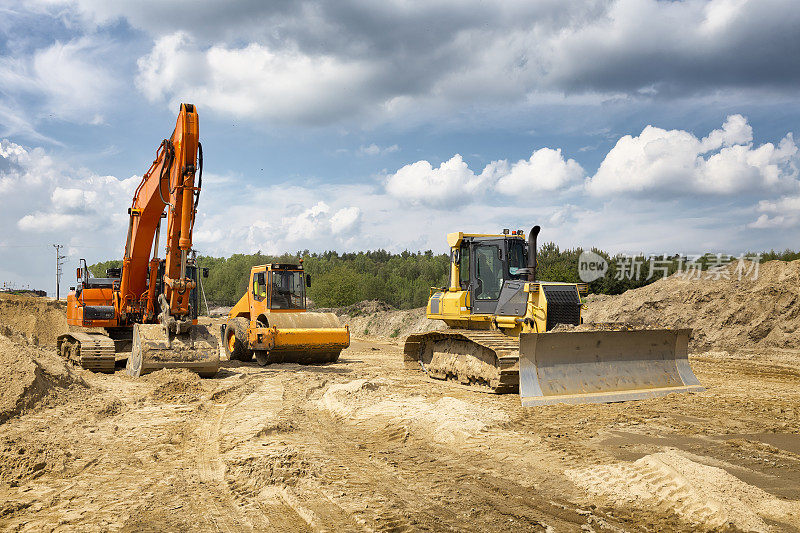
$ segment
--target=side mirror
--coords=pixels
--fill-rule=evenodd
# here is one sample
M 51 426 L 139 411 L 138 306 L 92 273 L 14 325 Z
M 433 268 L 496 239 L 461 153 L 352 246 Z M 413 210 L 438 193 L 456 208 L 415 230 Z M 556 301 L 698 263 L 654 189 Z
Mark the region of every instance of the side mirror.
M 203 269 L 202 267 L 202 277 L 204 278 L 208 278 L 209 274 L 209 269 L 208 267 L 204 267 Z
M 311 287 L 311 278 L 310 274 L 306 274 L 306 287 Z
M 76 270 L 76 280 L 82 280 L 82 270 L 79 266 Z

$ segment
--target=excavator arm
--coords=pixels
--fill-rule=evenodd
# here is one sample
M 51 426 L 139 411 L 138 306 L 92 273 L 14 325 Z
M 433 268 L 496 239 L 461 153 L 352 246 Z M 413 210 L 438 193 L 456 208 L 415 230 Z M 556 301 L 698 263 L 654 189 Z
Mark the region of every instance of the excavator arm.
M 130 218 L 127 240 L 124 254 L 118 304 L 119 316 L 125 320 L 151 322 L 159 308 L 163 313 L 162 322 L 169 322 L 174 329 L 176 323 L 185 323 L 189 314 L 189 294 L 195 282 L 186 275 L 187 256 L 192 245 L 192 233 L 202 178 L 202 148 L 200 144 L 197 112 L 193 104 L 182 104 L 171 139 L 165 139 L 158 148 L 155 159 L 136 190 L 129 210 Z M 162 218 L 166 218 L 166 251 L 163 283 L 157 283 L 158 267 L 158 243 Z M 163 287 L 161 294 L 156 294 L 156 286 Z

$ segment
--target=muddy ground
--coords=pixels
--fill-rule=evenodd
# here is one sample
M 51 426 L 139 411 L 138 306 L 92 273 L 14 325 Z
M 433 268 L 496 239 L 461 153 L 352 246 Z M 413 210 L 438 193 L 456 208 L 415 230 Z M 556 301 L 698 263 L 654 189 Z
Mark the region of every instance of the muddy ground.
M 27 345 L 23 337 L 2 337 L 0 352 L 33 362 L 36 379 L 19 398 L 34 398 L 8 411 L 10 417 L 0 426 L 0 528 L 13 531 L 325 531 L 657 531 L 711 529 L 796 531 L 800 518 L 800 353 L 705 353 L 692 356 L 692 365 L 708 392 L 617 404 L 521 408 L 515 395 L 495 396 L 428 379 L 403 369 L 398 343 L 357 338 L 336 364 L 308 367 L 286 364 L 267 367 L 226 361 L 216 378 L 202 380 L 187 371 L 161 371 L 137 380 L 123 374 L 103 375 L 63 366 L 50 348 Z

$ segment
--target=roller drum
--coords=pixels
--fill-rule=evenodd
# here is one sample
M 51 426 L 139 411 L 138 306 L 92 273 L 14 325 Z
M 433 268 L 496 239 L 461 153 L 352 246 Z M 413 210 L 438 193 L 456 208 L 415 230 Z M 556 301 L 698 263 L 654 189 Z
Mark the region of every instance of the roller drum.
M 350 342 L 349 330 L 347 326 L 342 326 L 334 313 L 301 312 L 271 313 L 268 318 L 274 345 L 268 352 L 256 351 L 256 360 L 262 365 L 277 363 L 321 364 L 337 361 L 341 351 L 349 346 Z

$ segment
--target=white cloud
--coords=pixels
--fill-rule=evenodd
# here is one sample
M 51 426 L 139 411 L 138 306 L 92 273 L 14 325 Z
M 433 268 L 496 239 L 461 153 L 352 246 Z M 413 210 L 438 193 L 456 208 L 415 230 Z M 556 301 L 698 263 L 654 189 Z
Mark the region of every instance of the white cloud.
M 628 192 L 635 193 L 658 191 L 674 194 L 731 194 L 758 189 L 783 190 L 796 188 L 798 150 L 790 132 L 777 146 L 769 142 L 754 148 L 752 141 L 752 129 L 742 115 L 731 115 L 720 130 L 715 130 L 702 140 L 685 130 L 666 130 L 652 126 L 646 126 L 639 136 L 625 135 L 606 156 L 597 172 L 587 183 L 588 192 L 595 195 L 609 195 Z
M 216 112 L 304 123 L 321 123 L 346 119 L 353 114 L 392 119 L 414 112 L 422 117 L 465 104 L 510 104 L 543 103 L 556 96 L 578 103 L 588 97 L 596 104 L 617 96 L 634 100 L 664 97 L 734 96 L 748 90 L 755 101 L 770 89 L 795 99 L 793 90 L 800 78 L 797 28 L 800 18 L 793 0 L 719 0 L 675 2 L 652 0 L 585 0 L 569 2 L 508 2 L 490 5 L 476 0 L 415 2 L 392 1 L 365 5 L 360 0 L 220 3 L 197 3 L 188 11 L 182 4 L 85 0 L 53 0 L 50 13 L 84 26 L 88 33 L 122 20 L 154 38 L 153 50 L 140 61 L 139 87 L 153 101 L 193 98 Z
M 524 193 L 535 191 L 553 191 L 560 190 L 579 182 L 585 174 L 583 169 L 574 159 L 565 159 L 560 149 L 543 148 L 533 152 L 529 159 L 510 164 L 507 160 L 495 160 L 486 165 L 479 175 L 471 170 L 458 153 L 435 169 L 428 161 L 423 160 L 406 165 L 387 178 L 386 189 L 390 195 L 416 205 L 450 206 L 473 203 L 488 195 L 494 189 L 505 195 L 525 199 Z
M 585 174 L 582 166 L 572 159 L 565 160 L 560 149 L 543 148 L 533 152 L 529 160 L 520 160 L 512 166 L 509 172 L 498 179 L 496 186 L 497 190 L 506 195 L 515 195 L 540 191 L 553 191 L 582 180 Z
M 13 113 L 0 111 L 4 115 L 11 118 L 11 123 L 4 124 L 6 135 L 20 133 L 42 138 L 35 130 L 34 123 L 46 119 L 60 119 L 83 124 L 101 124 L 104 119 L 103 114 L 112 103 L 112 96 L 119 93 L 120 83 L 111 71 L 113 53 L 111 44 L 95 37 L 83 36 L 64 42 L 56 41 L 48 46 L 8 56 L 0 56 L 0 89 L 17 110 Z M 23 110 L 36 109 L 34 116 Z
M 349 207 L 338 210 L 330 219 L 331 230 L 333 234 L 343 234 L 352 233 L 357 226 L 361 215 L 361 210 L 357 207 Z
M 55 231 L 72 227 L 79 229 L 84 228 L 105 229 L 118 223 L 113 213 L 123 212 L 125 205 L 130 203 L 134 188 L 142 178 L 136 176 L 122 180 L 109 176 L 100 176 L 83 169 L 77 169 L 63 163 L 58 163 L 40 147 L 29 149 L 3 138 L 0 143 L 0 204 L 3 227 L 11 227 L 15 225 L 24 232 L 51 233 Z
M 759 202 L 757 209 L 761 213 L 756 220 L 748 224 L 748 228 L 761 229 L 781 229 L 794 228 L 800 225 L 800 196 L 784 196 L 776 200 L 763 200 Z
M 137 86 L 152 102 L 167 102 L 170 108 L 176 107 L 179 99 L 192 101 L 219 114 L 281 121 L 324 122 L 351 114 L 357 110 L 368 96 L 366 89 L 373 75 L 371 67 L 358 60 L 346 60 L 323 54 L 309 55 L 296 50 L 274 49 L 255 42 L 242 47 L 230 47 L 223 44 L 202 48 L 185 32 L 177 32 L 158 39 L 150 53 L 138 60 Z
M 329 216 L 330 208 L 324 201 L 320 201 L 311 207 L 294 216 L 286 216 L 281 219 L 281 234 L 286 241 L 290 242 L 294 242 L 313 235 L 322 228 L 324 228 L 329 225 Z
M 454 205 L 460 203 L 471 203 L 473 199 L 471 196 L 480 192 L 486 181 L 486 175 L 476 175 L 463 160 L 462 155 L 456 154 L 449 160 L 442 163 L 435 169 L 428 161 L 422 160 L 403 167 L 387 178 L 386 189 L 390 195 L 413 204 L 444 205 Z
M 3 138 L 0 142 L 0 225 L 4 230 L 0 236 L 0 270 L 9 274 L 6 280 L 52 291 L 52 243 L 66 244 L 67 257 L 68 272 L 80 256 L 92 262 L 121 256 L 128 217 L 125 210 L 130 204 L 134 188 L 142 178 L 138 176 L 120 180 L 112 176 L 101 176 L 86 169 L 73 167 L 59 158 L 55 158 L 41 147 L 31 149 Z M 19 249 L 24 251 L 24 257 L 7 251 Z M 64 279 L 65 285 L 73 280 L 67 275 Z
M 360 146 L 357 152 L 357 155 L 374 156 L 379 155 L 383 155 L 399 151 L 400 147 L 396 144 L 383 148 L 373 143 L 369 145 L 364 145 Z

